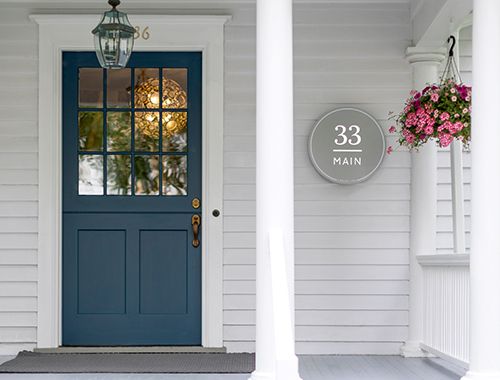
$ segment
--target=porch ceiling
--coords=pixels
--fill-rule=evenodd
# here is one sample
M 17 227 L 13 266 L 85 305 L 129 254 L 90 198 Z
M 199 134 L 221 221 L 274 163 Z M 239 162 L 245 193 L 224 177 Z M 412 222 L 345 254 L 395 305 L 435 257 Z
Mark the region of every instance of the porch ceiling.
M 184 7 L 188 6 L 191 7 L 211 8 L 219 6 L 236 5 L 255 4 L 256 0 L 127 0 L 123 2 L 123 6 L 129 8 L 141 8 L 156 7 L 156 8 L 177 6 Z M 19 6 L 49 7 L 62 4 L 66 7 L 90 8 L 101 7 L 106 8 L 106 0 L 87 0 L 83 1 L 79 0 L 0 0 L 0 4 L 5 4 L 12 7 Z M 413 0 L 294 0 L 294 3 L 315 4 L 366 4 L 370 5 L 383 4 L 408 4 Z

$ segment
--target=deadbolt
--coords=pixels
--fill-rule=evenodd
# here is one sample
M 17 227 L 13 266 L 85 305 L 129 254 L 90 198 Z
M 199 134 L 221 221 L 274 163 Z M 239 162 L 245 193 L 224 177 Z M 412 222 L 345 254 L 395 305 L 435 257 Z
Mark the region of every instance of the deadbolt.
M 200 200 L 198 198 L 194 198 L 192 201 L 192 207 L 195 209 L 199 209 L 200 205 Z

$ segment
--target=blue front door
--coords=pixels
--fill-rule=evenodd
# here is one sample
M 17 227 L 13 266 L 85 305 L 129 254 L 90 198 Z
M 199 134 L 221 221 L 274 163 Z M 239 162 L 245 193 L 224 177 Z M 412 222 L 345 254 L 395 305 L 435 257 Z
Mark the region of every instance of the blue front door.
M 201 201 L 201 53 L 133 53 L 128 68 L 119 70 L 102 70 L 93 52 L 64 52 L 63 60 L 63 345 L 95 346 L 132 345 L 201 345 L 201 238 L 198 228 L 202 219 L 199 205 Z

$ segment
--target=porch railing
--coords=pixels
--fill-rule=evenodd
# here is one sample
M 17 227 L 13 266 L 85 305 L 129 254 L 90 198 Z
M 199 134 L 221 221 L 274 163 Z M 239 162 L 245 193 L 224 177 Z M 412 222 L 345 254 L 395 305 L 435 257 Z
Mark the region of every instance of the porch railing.
M 450 254 L 446 255 L 437 255 L 419 256 L 418 258 L 423 270 L 423 295 L 424 299 L 423 316 L 423 341 L 421 345 L 422 349 L 465 368 L 468 368 L 469 351 L 469 256 L 465 254 Z

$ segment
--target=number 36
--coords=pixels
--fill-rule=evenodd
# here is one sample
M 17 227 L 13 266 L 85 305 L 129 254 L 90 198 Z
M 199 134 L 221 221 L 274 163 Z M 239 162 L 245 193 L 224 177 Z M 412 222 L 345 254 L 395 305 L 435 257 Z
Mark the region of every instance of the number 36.
M 335 137 L 335 145 L 345 145 L 347 142 L 350 145 L 355 146 L 361 143 L 361 136 L 359 135 L 360 127 L 356 125 L 351 125 L 348 129 L 343 125 L 337 125 L 334 129 L 338 134 L 336 139 Z M 347 129 L 351 133 L 350 137 L 346 136 Z

